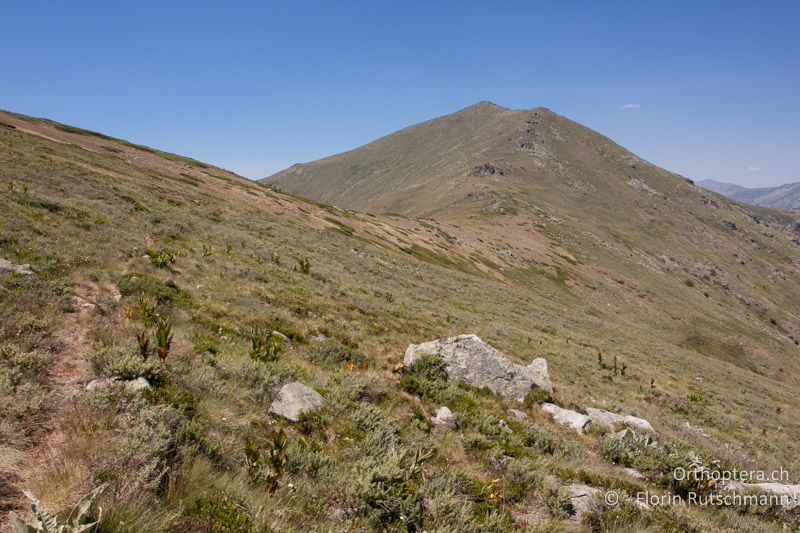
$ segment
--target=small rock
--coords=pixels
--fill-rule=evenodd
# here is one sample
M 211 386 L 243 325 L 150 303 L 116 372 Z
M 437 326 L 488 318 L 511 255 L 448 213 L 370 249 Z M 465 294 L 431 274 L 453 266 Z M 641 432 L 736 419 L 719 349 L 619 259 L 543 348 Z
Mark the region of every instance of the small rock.
M 595 408 L 587 408 L 587 414 L 594 424 L 602 426 L 611 429 L 616 429 L 616 425 L 624 425 L 632 428 L 635 432 L 651 436 L 657 438 L 658 434 L 647 420 L 629 415 L 623 415 Z
M 312 339 L 310 340 L 317 342 L 323 342 L 327 340 L 328 338 L 329 337 L 322 333 L 318 333 L 310 338 Z
M 91 310 L 96 308 L 95 304 L 79 296 L 74 296 L 73 299 L 78 305 L 79 307 L 84 309 Z
M 544 411 L 550 413 L 553 417 L 555 421 L 561 424 L 572 428 L 581 434 L 591 426 L 591 419 L 587 416 L 572 410 L 565 409 L 554 404 L 548 403 L 544 403 L 540 405 Z
M 455 416 L 447 406 L 443 406 L 436 410 L 435 416 L 431 418 L 431 422 L 435 425 L 447 427 L 453 429 L 457 427 L 457 421 Z
M 407 367 L 422 355 L 438 355 L 446 362 L 448 376 L 477 387 L 487 387 L 495 393 L 522 401 L 532 388 L 541 388 L 552 394 L 553 389 L 548 373 L 546 361 L 542 358 L 536 359 L 526 366 L 516 364 L 507 359 L 503 353 L 481 340 L 477 335 L 468 334 L 442 338 L 416 345 L 408 345 L 403 362 Z
M 524 420 L 529 418 L 528 414 L 522 411 L 515 409 L 509 409 L 509 413 L 515 418 L 519 420 Z
M 504 431 L 509 433 L 513 433 L 513 430 L 511 429 L 506 421 L 502 419 L 501 418 L 498 422 L 498 426 Z
M 271 335 L 279 339 L 282 343 L 290 345 L 292 344 L 291 339 L 287 336 L 280 332 L 276 330 L 271 331 Z
M 15 273 L 19 275 L 33 275 L 34 273 L 31 268 L 30 264 L 26 264 L 16 265 L 9 261 L 4 259 L 0 259 L 0 273 L 4 274 L 11 273 Z
M 116 378 L 101 378 L 90 381 L 85 388 L 88 392 L 89 391 L 103 390 L 111 386 L 117 381 Z
M 152 388 L 149 382 L 143 376 L 132 380 L 120 380 L 115 377 L 109 377 L 107 378 L 101 378 L 93 380 L 86 386 L 86 391 L 94 391 L 103 390 L 118 384 L 124 386 L 126 390 L 134 392 Z
M 570 494 L 570 500 L 575 513 L 573 517 L 576 521 L 581 521 L 584 514 L 591 510 L 593 500 L 600 490 L 584 484 L 573 484 L 568 487 L 568 491 Z
M 632 478 L 635 479 L 639 480 L 644 479 L 644 477 L 642 473 L 637 470 L 633 468 L 623 468 L 622 470 L 628 475 Z
M 130 391 L 139 391 L 152 388 L 150 384 L 145 377 L 140 377 L 133 380 L 128 380 L 122 382 L 126 389 Z
M 316 411 L 321 408 L 324 402 L 323 398 L 319 393 L 300 382 L 296 381 L 287 384 L 283 386 L 269 408 L 268 412 L 274 414 L 284 417 L 291 421 L 297 422 L 301 414 Z

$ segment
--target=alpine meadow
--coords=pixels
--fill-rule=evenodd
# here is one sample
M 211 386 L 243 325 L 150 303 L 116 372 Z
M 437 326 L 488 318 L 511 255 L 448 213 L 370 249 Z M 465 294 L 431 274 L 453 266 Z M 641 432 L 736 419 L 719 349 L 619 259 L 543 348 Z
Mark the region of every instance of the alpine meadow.
M 686 28 L 664 41 L 674 9 L 640 6 L 496 6 L 332 6 L 309 7 L 151 6 L 158 22 L 98 5 L 91 9 L 49 5 L 40 29 L 23 6 L 8 9 L 39 40 L 27 51 L 5 44 L 10 59 L 0 110 L 0 533 L 157 532 L 169 533 L 381 531 L 432 532 L 786 532 L 800 529 L 800 215 L 790 172 L 797 170 L 797 108 L 768 89 L 795 86 L 798 9 L 778 2 L 765 7 L 686 7 Z M 688 85 L 700 93 L 712 85 L 721 97 L 655 110 L 688 95 Z M 753 33 L 734 40 L 726 29 L 747 20 Z M 749 86 L 738 75 L 767 71 Z M 241 158 L 258 141 L 261 158 Z M 187 121 L 181 136 L 167 125 Z

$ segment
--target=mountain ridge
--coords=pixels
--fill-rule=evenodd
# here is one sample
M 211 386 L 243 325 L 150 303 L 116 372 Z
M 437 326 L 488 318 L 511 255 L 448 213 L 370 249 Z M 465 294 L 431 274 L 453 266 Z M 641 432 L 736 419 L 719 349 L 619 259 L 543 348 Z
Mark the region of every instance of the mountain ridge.
M 723 195 L 735 200 L 758 206 L 800 211 L 800 182 L 793 182 L 777 186 L 752 188 L 710 179 L 698 181 L 698 185 L 712 191 Z

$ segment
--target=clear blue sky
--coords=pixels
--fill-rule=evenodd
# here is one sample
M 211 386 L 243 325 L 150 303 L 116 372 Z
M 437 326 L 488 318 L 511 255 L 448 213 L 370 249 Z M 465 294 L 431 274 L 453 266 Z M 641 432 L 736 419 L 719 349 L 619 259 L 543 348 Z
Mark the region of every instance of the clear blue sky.
M 485 100 L 516 108 L 544 106 L 604 133 L 650 161 L 693 178 L 714 178 L 749 185 L 772 185 L 800 178 L 800 1 L 649 2 L 645 1 L 449 2 L 445 1 L 359 2 L 255 2 L 151 1 L 125 2 L 8 0 L 2 3 L 0 108 L 53 119 L 211 162 L 256 179 L 290 165 L 349 149 L 405 126 Z

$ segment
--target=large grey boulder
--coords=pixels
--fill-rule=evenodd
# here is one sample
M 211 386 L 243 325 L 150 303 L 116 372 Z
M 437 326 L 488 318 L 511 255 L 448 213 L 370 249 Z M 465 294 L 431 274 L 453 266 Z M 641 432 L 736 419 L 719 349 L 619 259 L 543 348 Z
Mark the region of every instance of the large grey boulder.
M 551 403 L 543 403 L 541 406 L 542 410 L 552 415 L 555 421 L 563 425 L 571 428 L 581 434 L 590 427 L 592 422 L 589 417 L 578 412 L 566 409 Z
M 21 275 L 33 275 L 34 273 L 31 268 L 30 264 L 23 264 L 17 265 L 5 259 L 0 259 L 0 274 L 15 273 Z
M 527 366 L 518 365 L 510 361 L 498 350 L 481 340 L 476 334 L 467 334 L 443 338 L 419 344 L 409 344 L 404 357 L 404 363 L 407 367 L 412 364 L 422 355 L 434 355 L 442 357 L 446 363 L 448 376 L 477 387 L 487 387 L 498 394 L 522 401 L 532 388 L 540 388 L 552 394 L 553 389 L 550 380 L 545 359 L 541 358 L 535 359 Z
M 269 412 L 286 418 L 291 421 L 295 422 L 299 420 L 301 414 L 316 411 L 322 407 L 324 402 L 323 398 L 319 393 L 300 382 L 296 381 L 285 384 L 281 389 L 269 408 Z
M 623 415 L 595 408 L 587 408 L 586 411 L 593 424 L 615 430 L 618 425 L 623 425 L 631 428 L 636 432 L 657 438 L 658 434 L 647 420 L 629 415 Z

